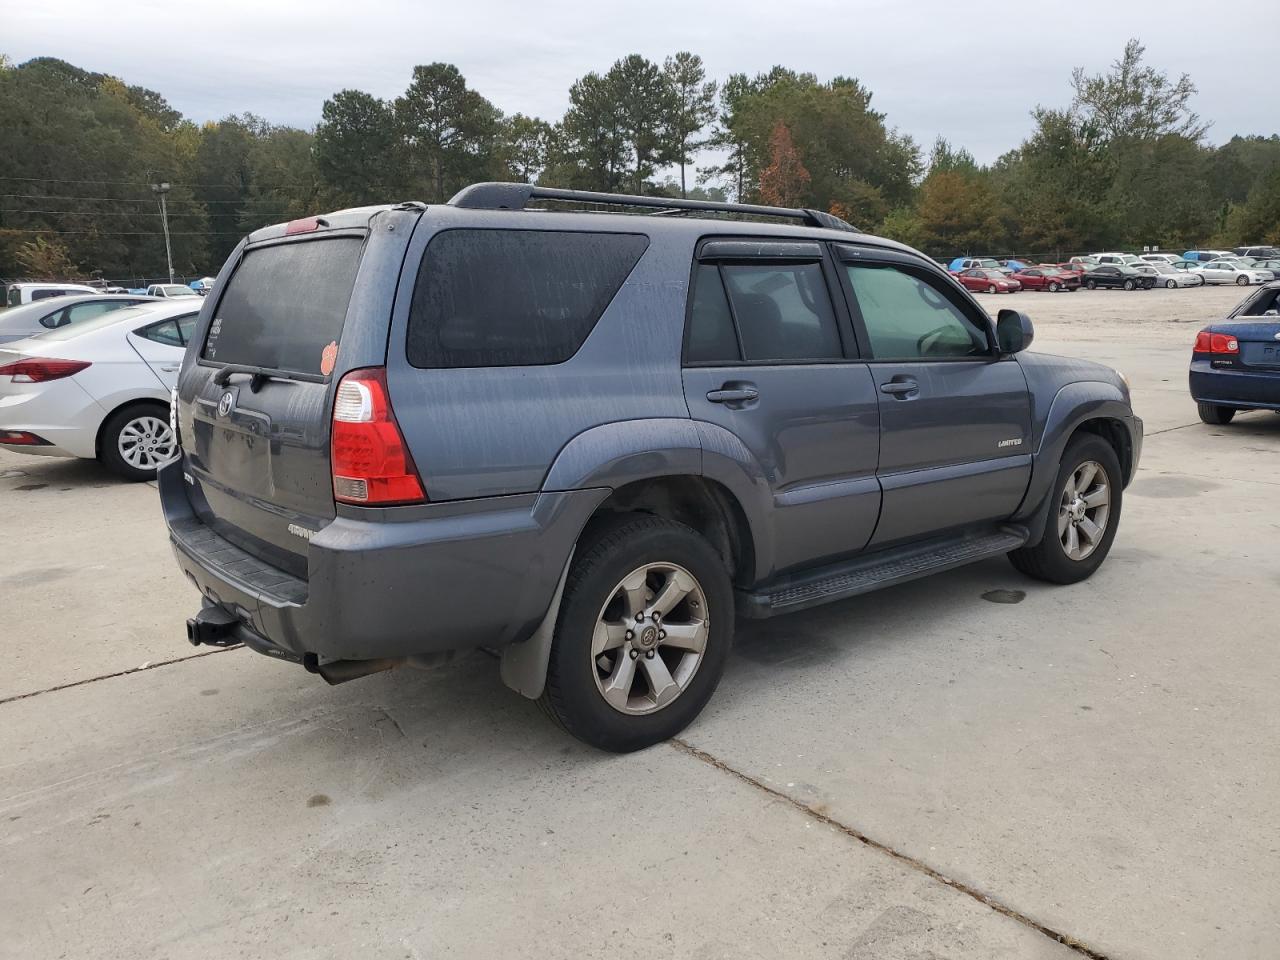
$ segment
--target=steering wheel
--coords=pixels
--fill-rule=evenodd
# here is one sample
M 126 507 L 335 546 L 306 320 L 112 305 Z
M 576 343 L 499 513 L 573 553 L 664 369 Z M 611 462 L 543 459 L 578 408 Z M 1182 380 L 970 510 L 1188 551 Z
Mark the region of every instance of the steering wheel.
M 954 330 L 951 325 L 942 325 L 926 333 L 917 339 L 917 349 L 921 356 L 926 356 L 933 352 L 933 347 L 937 345 L 943 335 L 950 333 Z

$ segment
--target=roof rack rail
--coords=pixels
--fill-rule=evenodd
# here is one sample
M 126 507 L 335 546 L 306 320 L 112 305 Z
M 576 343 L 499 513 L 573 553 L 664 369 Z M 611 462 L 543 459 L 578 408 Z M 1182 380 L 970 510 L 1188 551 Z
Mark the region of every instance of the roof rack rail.
M 812 226 L 856 232 L 856 228 L 834 214 L 812 209 L 621 194 L 541 187 L 523 183 L 488 182 L 471 185 L 458 192 L 448 203 L 453 206 L 471 209 L 493 209 L 524 210 L 531 200 L 551 200 L 608 205 L 651 208 L 663 211 L 696 211 L 744 214 L 800 220 Z

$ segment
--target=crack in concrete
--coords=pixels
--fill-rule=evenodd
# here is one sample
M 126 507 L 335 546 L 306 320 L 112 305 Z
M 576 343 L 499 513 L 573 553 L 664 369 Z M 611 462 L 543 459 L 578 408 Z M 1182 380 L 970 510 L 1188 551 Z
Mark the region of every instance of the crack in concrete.
M 141 666 L 58 685 L 43 689 L 0 698 L 1 705 L 89 684 L 104 680 L 150 670 L 236 649 L 243 645 L 236 644 L 232 646 L 217 648 L 163 661 L 149 662 Z
M 798 800 L 750 775 L 733 768 L 713 755 L 677 738 L 672 738 L 670 745 L 762 792 L 791 806 L 810 818 L 820 822 L 926 876 L 968 896 L 992 910 L 1028 927 L 1091 960 L 1112 960 L 1107 955 L 1089 946 L 1077 938 L 1048 926 L 974 887 L 949 877 L 921 860 L 900 852 L 883 842 L 875 839 Z

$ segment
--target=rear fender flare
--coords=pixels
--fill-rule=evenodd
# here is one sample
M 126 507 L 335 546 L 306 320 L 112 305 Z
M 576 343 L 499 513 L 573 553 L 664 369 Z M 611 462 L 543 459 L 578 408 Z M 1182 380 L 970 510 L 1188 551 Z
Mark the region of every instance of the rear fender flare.
M 701 476 L 720 484 L 737 502 L 748 524 L 756 563 L 756 577 L 772 568 L 773 555 L 770 518 L 772 499 L 768 480 L 760 463 L 736 435 L 716 424 L 679 418 L 656 418 L 608 423 L 583 431 L 563 447 L 548 471 L 542 487 L 544 492 L 593 488 L 616 489 L 633 482 L 667 476 Z
M 756 573 L 772 564 L 767 515 L 770 488 L 759 464 L 736 436 L 716 425 L 674 418 L 615 422 L 588 429 L 574 438 L 562 449 L 544 479 L 543 492 L 591 488 L 616 489 L 632 482 L 664 476 L 704 476 L 722 485 L 737 501 L 746 518 L 756 557 Z M 549 605 L 539 625 L 526 639 L 503 647 L 499 673 L 505 685 L 531 700 L 542 696 L 564 586 L 576 547 L 576 536 Z

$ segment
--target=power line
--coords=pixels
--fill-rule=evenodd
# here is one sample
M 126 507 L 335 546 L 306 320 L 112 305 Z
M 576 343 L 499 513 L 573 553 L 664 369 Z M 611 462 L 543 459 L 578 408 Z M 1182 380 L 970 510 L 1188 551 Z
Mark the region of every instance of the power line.
M 154 237 L 160 235 L 154 231 L 126 231 L 122 232 L 110 231 L 82 230 L 59 230 L 40 228 L 14 228 L 0 227 L 0 233 L 23 233 L 59 235 L 134 236 Z M 191 231 L 189 232 L 171 232 L 171 236 L 244 236 L 248 231 Z
M 75 201 L 156 204 L 155 198 L 88 197 L 44 194 L 37 195 L 8 193 L 1 193 L 0 198 L 34 200 Z M 278 203 L 286 203 L 291 201 L 267 198 L 245 198 L 234 200 L 217 200 L 179 199 L 169 200 L 170 204 L 177 203 L 202 205 L 215 204 Z
M 151 186 L 149 181 L 141 181 L 73 179 L 42 178 L 26 177 L 0 176 L 0 180 L 37 183 L 94 184 L 126 185 L 146 187 Z M 210 183 L 184 183 L 176 181 L 169 181 L 176 186 L 209 187 L 217 187 L 226 186 L 226 184 Z M 291 184 L 284 184 L 290 186 L 309 186 L 311 185 L 299 182 Z

